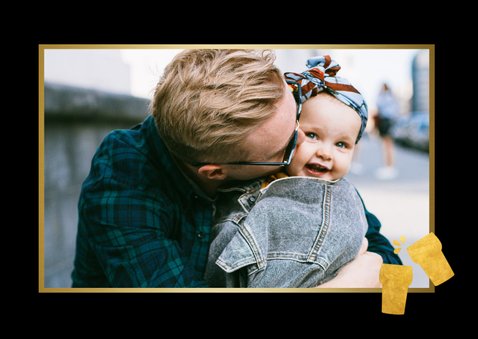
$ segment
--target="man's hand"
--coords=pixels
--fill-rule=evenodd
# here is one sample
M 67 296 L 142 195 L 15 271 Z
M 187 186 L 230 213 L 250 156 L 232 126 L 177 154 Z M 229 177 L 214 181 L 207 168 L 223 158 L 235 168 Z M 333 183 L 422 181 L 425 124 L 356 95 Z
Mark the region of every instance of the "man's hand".
M 321 285 L 317 286 L 319 288 L 377 288 L 381 287 L 379 279 L 379 274 L 383 261 L 381 256 L 375 253 L 365 251 L 368 249 L 368 242 L 365 237 L 360 250 L 356 258 L 341 268 L 335 278 Z

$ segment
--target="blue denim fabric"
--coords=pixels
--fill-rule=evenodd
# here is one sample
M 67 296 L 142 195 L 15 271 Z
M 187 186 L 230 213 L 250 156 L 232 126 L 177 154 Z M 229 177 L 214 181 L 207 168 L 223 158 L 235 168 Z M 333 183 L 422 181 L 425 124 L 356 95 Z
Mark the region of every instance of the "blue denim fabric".
M 350 261 L 357 255 L 368 227 L 362 202 L 354 187 L 345 178 L 333 183 L 310 177 L 289 177 L 273 181 L 267 188 L 260 190 L 260 182 L 255 182 L 248 186 L 221 192 L 226 196 L 217 200 L 223 203 L 216 205 L 216 222 L 212 233 L 216 235 L 211 245 L 205 277 L 209 286 L 232 287 L 314 287 L 329 280 L 335 276 L 339 268 Z

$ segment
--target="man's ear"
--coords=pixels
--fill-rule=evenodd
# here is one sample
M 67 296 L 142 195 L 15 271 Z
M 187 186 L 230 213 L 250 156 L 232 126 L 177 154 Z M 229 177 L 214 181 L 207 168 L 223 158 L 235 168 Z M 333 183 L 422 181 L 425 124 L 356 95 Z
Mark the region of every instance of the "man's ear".
M 213 164 L 208 164 L 202 166 L 197 170 L 199 175 L 210 180 L 223 180 L 226 178 L 226 174 L 227 174 L 225 169 L 219 165 Z

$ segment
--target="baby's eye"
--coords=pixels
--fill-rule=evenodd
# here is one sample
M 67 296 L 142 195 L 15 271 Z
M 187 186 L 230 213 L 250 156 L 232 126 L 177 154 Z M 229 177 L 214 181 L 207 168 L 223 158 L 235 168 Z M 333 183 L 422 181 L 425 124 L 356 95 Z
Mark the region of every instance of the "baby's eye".
M 318 139 L 318 135 L 315 133 L 311 132 L 307 132 L 306 134 L 305 132 L 306 137 L 313 140 L 317 140 Z
M 347 147 L 346 143 L 342 142 L 338 142 L 337 144 L 336 142 L 336 146 L 340 148 L 345 148 Z

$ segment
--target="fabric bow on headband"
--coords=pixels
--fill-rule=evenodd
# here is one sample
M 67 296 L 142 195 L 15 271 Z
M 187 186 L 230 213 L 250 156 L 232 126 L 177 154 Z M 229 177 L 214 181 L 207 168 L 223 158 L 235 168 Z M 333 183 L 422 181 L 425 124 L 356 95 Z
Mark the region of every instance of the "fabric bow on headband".
M 360 140 L 367 123 L 368 115 L 368 110 L 367 105 L 363 97 L 357 89 L 351 85 L 347 79 L 335 76 L 342 67 L 328 55 L 309 58 L 306 65 L 309 69 L 301 73 L 288 72 L 284 73 L 286 80 L 292 80 L 296 82 L 301 86 L 302 94 L 298 99 L 302 103 L 321 92 L 326 91 L 348 106 L 355 110 L 359 115 L 361 119 L 361 127 L 356 142 Z

